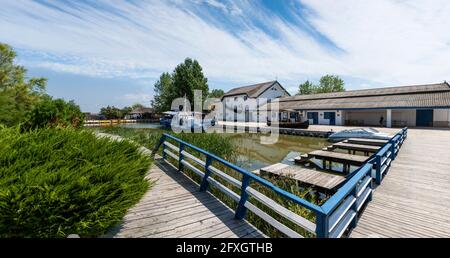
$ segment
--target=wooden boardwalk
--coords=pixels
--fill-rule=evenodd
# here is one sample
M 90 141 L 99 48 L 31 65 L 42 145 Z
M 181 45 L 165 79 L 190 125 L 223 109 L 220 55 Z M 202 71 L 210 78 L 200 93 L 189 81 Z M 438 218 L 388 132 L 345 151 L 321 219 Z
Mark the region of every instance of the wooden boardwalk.
M 260 238 L 266 236 L 245 220 L 238 220 L 234 219 L 235 213 L 223 203 L 207 192 L 198 192 L 198 186 L 193 181 L 160 159 L 156 159 L 149 173 L 149 180 L 154 183 L 152 187 L 145 195 L 138 204 L 129 210 L 123 221 L 109 232 L 106 237 L 152 238 L 160 237 L 165 238 L 209 238 L 213 237 L 222 238 L 231 238 L 244 237 Z
M 407 139 L 381 185 L 375 189 L 372 200 L 362 215 L 357 226 L 352 232 L 351 237 L 450 237 L 450 134 L 450 130 L 409 129 Z
M 276 175 L 289 177 L 294 179 L 302 183 L 309 185 L 316 186 L 323 189 L 328 190 L 333 190 L 338 186 L 345 181 L 345 177 L 342 176 L 314 170 L 307 168 L 303 168 L 299 166 L 292 166 L 285 164 L 277 163 L 270 166 L 259 169 L 261 174 L 267 173 Z

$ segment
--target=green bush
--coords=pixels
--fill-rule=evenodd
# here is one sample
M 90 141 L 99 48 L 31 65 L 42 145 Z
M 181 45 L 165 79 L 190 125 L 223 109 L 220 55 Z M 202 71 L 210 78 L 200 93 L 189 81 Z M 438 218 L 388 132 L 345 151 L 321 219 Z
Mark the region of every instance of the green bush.
M 92 133 L 84 130 L 62 129 L 44 129 L 21 133 L 18 128 L 0 128 L 0 237 L 63 237 L 73 233 L 86 237 L 100 236 L 109 228 L 119 222 L 129 208 L 139 200 L 148 188 L 148 183 L 144 177 L 151 163 L 150 158 L 140 155 L 135 145 L 128 142 L 114 142 L 108 139 L 99 139 Z
M 62 99 L 53 99 L 49 96 L 44 96 L 26 115 L 26 121 L 23 125 L 22 128 L 26 130 L 41 128 L 52 127 L 60 127 L 67 128 L 65 127 L 82 128 L 84 121 L 84 114 L 80 111 L 80 107 L 72 101 L 67 102 Z

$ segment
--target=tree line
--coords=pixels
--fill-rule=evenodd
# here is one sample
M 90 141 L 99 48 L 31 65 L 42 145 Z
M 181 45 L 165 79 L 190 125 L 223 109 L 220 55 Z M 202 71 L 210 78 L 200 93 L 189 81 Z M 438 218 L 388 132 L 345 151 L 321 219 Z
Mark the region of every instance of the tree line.
M 26 130 L 45 127 L 73 127 L 77 128 L 82 126 L 84 121 L 84 115 L 80 110 L 79 106 L 73 101 L 66 101 L 62 99 L 54 99 L 50 96 L 46 94 L 46 78 L 31 78 L 27 79 L 27 70 L 22 66 L 18 65 L 15 61 L 17 54 L 9 45 L 0 43 L 0 125 L 9 126 L 20 125 L 21 129 Z

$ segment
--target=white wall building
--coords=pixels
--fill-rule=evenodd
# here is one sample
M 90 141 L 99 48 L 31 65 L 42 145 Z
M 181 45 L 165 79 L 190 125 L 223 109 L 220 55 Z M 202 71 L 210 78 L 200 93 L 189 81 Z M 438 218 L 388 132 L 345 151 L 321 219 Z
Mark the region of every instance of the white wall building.
M 258 107 L 265 104 L 268 101 L 282 97 L 291 96 L 282 86 L 278 81 L 271 81 L 270 82 L 266 82 L 232 89 L 222 96 L 222 107 L 225 112 L 221 112 L 218 119 L 225 121 L 251 122 L 266 121 L 265 116 L 257 111 Z

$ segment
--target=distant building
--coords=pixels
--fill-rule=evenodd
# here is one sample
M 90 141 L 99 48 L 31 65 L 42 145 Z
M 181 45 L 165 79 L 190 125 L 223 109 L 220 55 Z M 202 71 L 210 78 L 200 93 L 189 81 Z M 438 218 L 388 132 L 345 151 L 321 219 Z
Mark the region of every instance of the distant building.
M 224 94 L 221 99 L 222 100 L 223 110 L 227 111 L 221 113 L 219 119 L 226 121 L 239 121 L 256 122 L 259 118 L 259 114 L 256 108 L 267 103 L 266 102 L 277 98 L 291 96 L 278 81 L 271 81 L 252 85 L 235 88 Z
M 152 119 L 156 117 L 156 114 L 153 108 L 139 107 L 132 110 L 125 118 L 126 119 Z
M 279 110 L 289 110 L 309 119 L 310 124 L 333 125 L 374 126 L 399 127 L 409 126 L 410 127 L 450 127 L 450 85 L 446 82 L 442 83 L 419 85 L 381 88 L 330 93 L 284 97 L 277 100 Z M 265 108 L 271 109 L 269 103 Z

